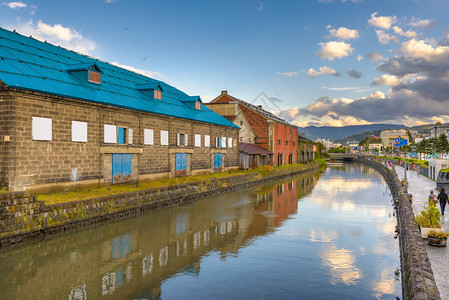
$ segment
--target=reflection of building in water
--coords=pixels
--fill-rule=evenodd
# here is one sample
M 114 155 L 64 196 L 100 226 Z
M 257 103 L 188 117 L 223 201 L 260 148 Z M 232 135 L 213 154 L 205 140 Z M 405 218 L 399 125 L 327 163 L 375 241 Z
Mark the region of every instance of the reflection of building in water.
M 12 249 L 8 255 L 0 252 L 0 265 L 4 272 L 4 280 L 0 281 L 0 288 L 5 298 L 34 299 L 38 298 L 53 299 L 67 298 L 72 299 L 97 299 L 104 296 L 108 299 L 159 299 L 161 295 L 161 282 L 179 273 L 198 276 L 201 268 L 201 258 L 211 251 L 216 251 L 224 258 L 229 255 L 238 255 L 238 250 L 247 245 L 256 237 L 265 234 L 270 228 L 279 226 L 292 214 L 297 212 L 298 199 L 311 191 L 317 177 L 314 173 L 296 177 L 287 182 L 274 185 L 267 185 L 258 189 L 200 200 L 193 204 L 147 213 L 139 217 L 112 223 L 99 227 L 46 240 L 39 248 L 32 244 Z

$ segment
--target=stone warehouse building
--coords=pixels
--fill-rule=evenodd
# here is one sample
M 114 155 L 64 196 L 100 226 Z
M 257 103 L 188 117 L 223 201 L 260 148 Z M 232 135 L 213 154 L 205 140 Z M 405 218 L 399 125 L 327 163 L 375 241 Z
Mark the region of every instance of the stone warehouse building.
M 290 164 L 298 162 L 297 156 L 298 146 L 298 128 L 284 120 L 263 109 L 261 105 L 255 105 L 231 96 L 226 91 L 222 91 L 221 95 L 205 105 L 211 109 L 230 120 L 236 125 L 241 127 L 240 136 L 240 142 L 247 143 L 252 143 L 270 152 L 273 157 L 273 163 L 276 165 Z M 260 155 L 265 155 L 267 151 L 263 151 Z
M 190 96 L 167 84 L 87 56 L 5 30 L 0 28 L 0 103 L 1 107 L 0 146 L 0 184 L 12 190 L 38 189 L 77 184 L 116 183 L 215 172 L 238 167 L 238 141 L 239 127 L 206 107 L 198 96 Z

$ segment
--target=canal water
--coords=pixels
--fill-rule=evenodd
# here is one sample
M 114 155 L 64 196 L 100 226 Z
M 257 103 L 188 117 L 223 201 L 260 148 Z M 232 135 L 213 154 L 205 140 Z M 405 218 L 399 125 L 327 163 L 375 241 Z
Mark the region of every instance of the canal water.
M 386 184 L 378 172 L 366 166 L 357 164 L 333 164 L 319 171 L 288 178 L 283 181 L 236 192 L 203 199 L 186 205 L 148 212 L 138 217 L 99 226 L 94 228 L 48 238 L 28 244 L 0 250 L 0 299 L 7 299 L 270 299 L 392 299 L 396 296 L 401 297 L 401 282 L 394 272 L 400 268 L 398 239 L 394 239 L 396 221 L 391 204 L 391 196 Z

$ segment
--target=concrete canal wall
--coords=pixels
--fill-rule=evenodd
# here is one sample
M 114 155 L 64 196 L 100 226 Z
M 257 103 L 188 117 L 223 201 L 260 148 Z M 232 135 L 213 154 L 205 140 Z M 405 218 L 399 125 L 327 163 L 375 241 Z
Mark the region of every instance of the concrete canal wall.
M 388 168 L 374 159 L 370 159 L 358 158 L 357 161 L 367 164 L 378 170 L 383 176 L 390 188 L 395 204 L 397 214 L 401 255 L 401 259 L 403 294 L 403 299 L 440 299 L 439 291 L 436 284 L 423 240 L 421 236 L 419 228 L 414 219 L 415 218 L 411 204 L 411 195 L 403 194 L 403 187 L 396 174 Z
M 36 197 L 23 192 L 8 193 L 0 195 L 0 247 L 36 238 L 48 234 L 58 233 L 123 218 L 134 216 L 148 209 L 155 209 L 165 206 L 176 205 L 213 195 L 239 190 L 292 175 L 319 169 L 319 164 L 311 164 L 306 166 L 293 166 L 289 168 L 281 168 L 262 176 L 257 173 L 253 173 L 181 185 L 152 189 L 71 202 L 50 205 L 46 205 Z

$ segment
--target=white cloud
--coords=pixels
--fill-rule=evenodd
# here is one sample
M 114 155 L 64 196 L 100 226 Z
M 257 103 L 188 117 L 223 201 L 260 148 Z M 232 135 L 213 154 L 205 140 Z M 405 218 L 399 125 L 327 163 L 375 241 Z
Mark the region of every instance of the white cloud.
M 263 9 L 264 5 L 262 1 L 259 1 L 259 3 L 257 7 L 256 8 L 257 11 L 261 11 Z
M 373 80 L 372 85 L 376 86 L 387 85 L 393 86 L 398 84 L 400 81 L 397 76 L 385 74 L 378 78 L 377 78 Z
M 121 64 L 117 62 L 112 62 L 110 63 L 121 68 L 123 68 L 140 74 L 146 76 L 153 78 L 159 78 L 163 75 L 160 73 L 155 71 L 139 69 L 132 66 L 124 65 Z
M 322 47 L 321 48 L 317 53 L 318 56 L 323 59 L 333 60 L 336 58 L 341 58 L 347 56 L 348 56 L 352 53 L 353 49 L 351 46 L 351 44 L 343 42 L 332 41 L 330 42 L 324 43 L 320 43 L 318 44 Z
M 391 28 L 392 24 L 396 23 L 397 21 L 397 17 L 395 16 L 381 16 L 377 17 L 377 12 L 373 12 L 375 13 L 371 14 L 371 19 L 368 20 L 368 23 L 376 27 L 388 30 L 389 29 Z
M 27 4 L 19 1 L 20 2 L 6 2 L 2 4 L 6 6 L 7 6 L 12 9 L 16 9 L 23 8 L 27 7 Z
M 412 39 L 408 41 L 401 44 L 403 45 L 398 49 L 402 52 L 407 56 L 414 58 L 422 58 L 428 61 L 433 62 L 447 62 L 449 59 L 449 46 L 441 46 L 441 45 L 434 47 L 422 40 Z
M 280 76 L 291 77 L 292 77 L 300 75 L 296 72 L 276 72 L 275 74 Z
M 425 28 L 427 29 L 433 26 L 435 22 L 431 20 L 426 19 L 422 20 L 423 19 L 412 18 L 413 21 L 408 24 L 411 26 L 421 28 Z
M 312 68 L 310 68 L 307 72 L 307 76 L 312 77 L 312 78 L 325 75 L 340 76 L 341 74 L 335 70 L 326 66 L 319 68 L 319 71 L 317 71 Z
M 60 24 L 50 25 L 39 20 L 36 25 L 31 19 L 29 22 L 5 26 L 9 29 L 16 29 L 20 33 L 27 36 L 32 36 L 37 39 L 43 41 L 47 41 L 52 44 L 59 45 L 65 48 L 76 51 L 81 53 L 88 54 L 95 50 L 96 46 L 94 42 L 85 38 L 75 30 Z
M 326 28 L 329 30 L 330 36 L 338 38 L 342 40 L 352 39 L 356 39 L 359 37 L 359 33 L 358 30 L 355 30 L 349 29 L 345 27 L 341 27 L 337 29 L 333 29 L 329 24 Z
M 382 44 L 387 44 L 391 41 L 399 42 L 399 40 L 396 36 L 389 34 L 382 30 L 375 30 L 379 41 Z
M 409 30 L 405 32 L 399 27 L 397 26 L 393 26 L 393 28 L 392 28 L 395 33 L 401 36 L 403 36 L 409 38 L 417 37 L 418 36 L 417 32 L 410 30 Z
M 115 0 L 105 0 L 105 2 L 110 3 L 115 3 Z
M 358 62 L 359 61 L 363 60 L 363 56 L 362 55 L 358 55 L 357 58 Z
M 70 41 L 74 39 L 81 39 L 82 35 L 75 31 L 67 27 L 65 27 L 60 24 L 56 24 L 52 26 L 45 23 L 39 20 L 37 26 L 38 31 L 46 35 L 52 36 L 56 36 L 59 39 L 65 41 Z

